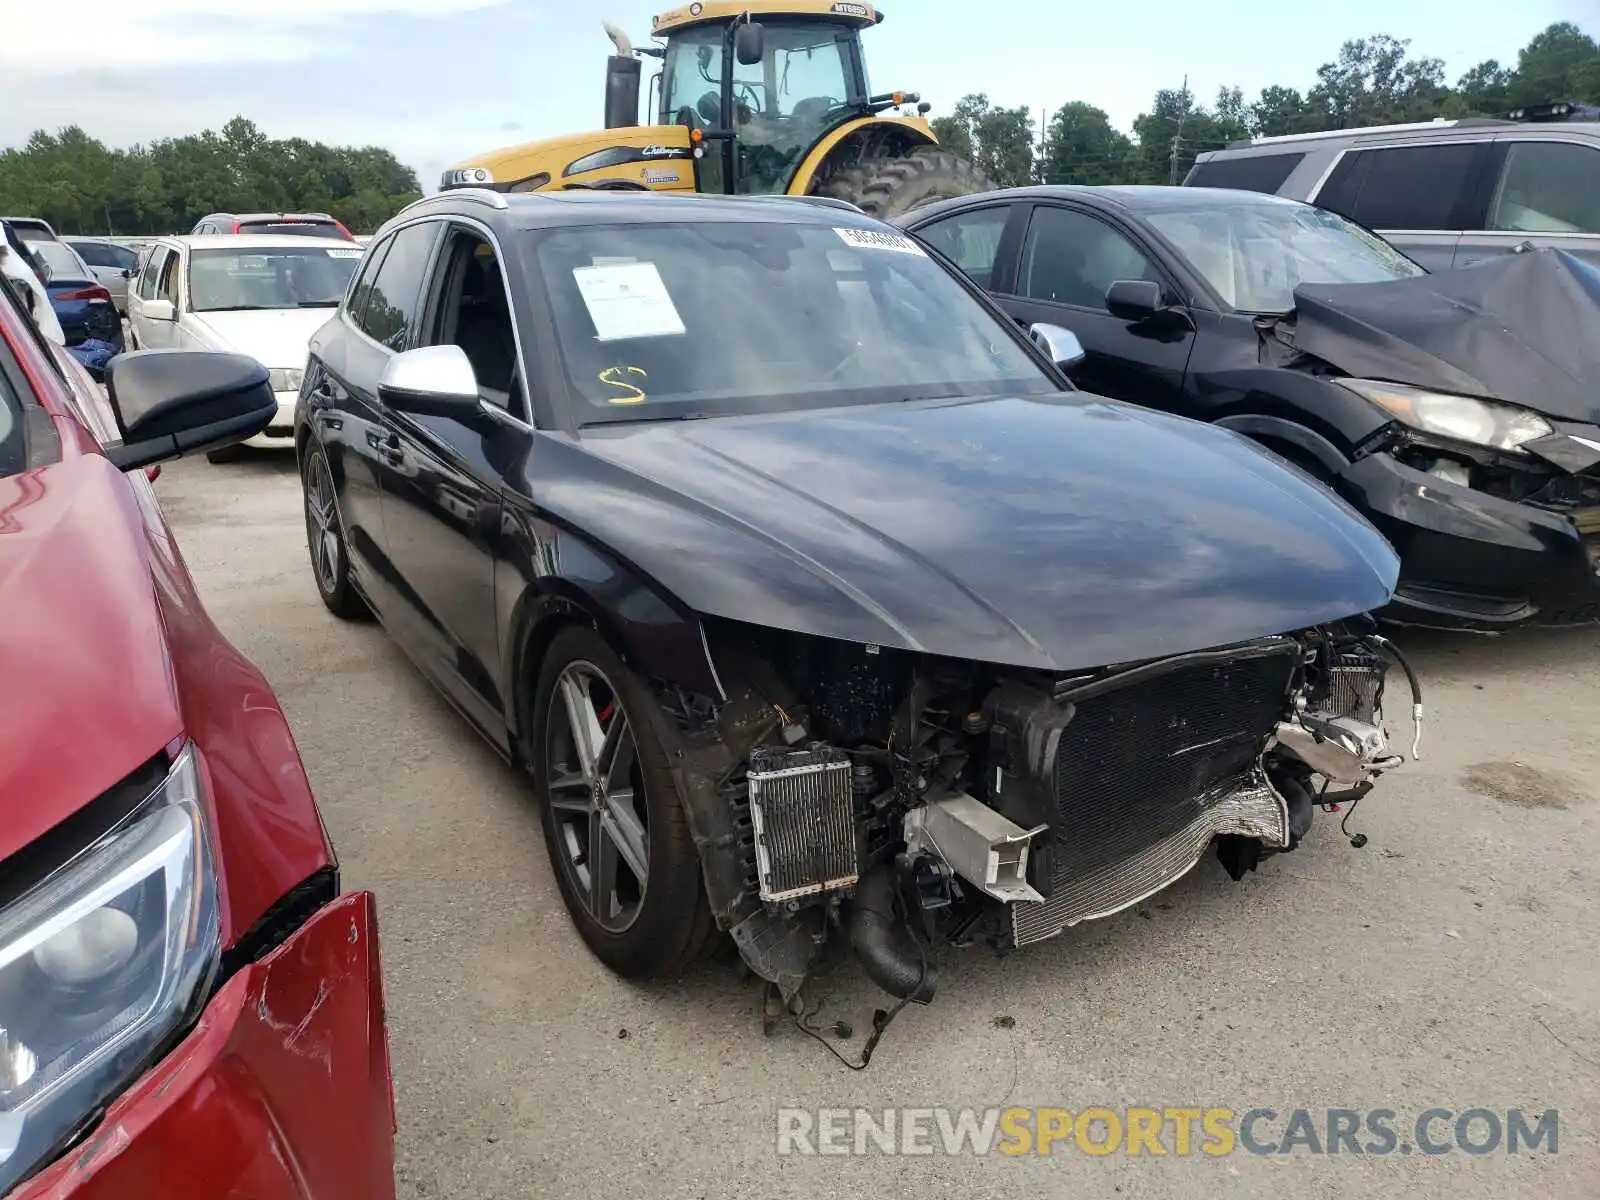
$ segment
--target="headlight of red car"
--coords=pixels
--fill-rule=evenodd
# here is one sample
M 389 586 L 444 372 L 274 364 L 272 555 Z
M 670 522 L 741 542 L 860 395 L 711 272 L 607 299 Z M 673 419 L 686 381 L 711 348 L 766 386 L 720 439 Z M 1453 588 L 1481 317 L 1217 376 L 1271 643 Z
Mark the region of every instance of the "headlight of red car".
M 44 1162 L 168 1046 L 170 1039 L 194 1016 L 194 1005 L 211 981 L 219 956 L 219 932 L 216 887 L 195 749 L 190 743 L 176 759 L 162 784 L 113 830 L 0 914 L 0 1192 L 6 1191 Z

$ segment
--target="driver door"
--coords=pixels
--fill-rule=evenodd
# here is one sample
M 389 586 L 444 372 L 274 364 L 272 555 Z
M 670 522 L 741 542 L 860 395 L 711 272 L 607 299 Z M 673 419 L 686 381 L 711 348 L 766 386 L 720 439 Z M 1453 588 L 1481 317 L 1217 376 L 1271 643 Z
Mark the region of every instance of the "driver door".
M 1180 304 L 1177 290 L 1153 257 L 1126 233 L 1098 215 L 1067 206 L 1036 204 L 1023 239 L 1015 276 L 994 299 L 1024 328 L 1040 322 L 1060 326 L 1076 334 L 1085 352 L 1085 360 L 1071 371 L 1072 380 L 1085 391 L 1188 416 L 1183 384 L 1195 338 L 1194 328 L 1178 328 L 1174 322 L 1130 322 L 1109 313 L 1105 297 L 1112 283 L 1121 280 L 1150 280 L 1160 283 L 1171 305 Z

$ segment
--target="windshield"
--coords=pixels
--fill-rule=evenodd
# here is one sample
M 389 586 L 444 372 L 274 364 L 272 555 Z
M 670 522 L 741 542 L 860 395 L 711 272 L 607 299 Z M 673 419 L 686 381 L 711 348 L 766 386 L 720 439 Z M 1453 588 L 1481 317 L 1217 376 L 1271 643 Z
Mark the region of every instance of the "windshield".
M 1247 312 L 1286 313 L 1295 308 L 1294 291 L 1299 285 L 1379 282 L 1421 275 L 1424 270 L 1382 239 L 1331 212 L 1295 203 L 1257 203 L 1149 212 L 1148 223 L 1172 242 L 1229 306 Z
M 537 240 L 536 271 L 549 291 L 564 363 L 583 423 L 736 413 L 775 412 L 815 406 L 1000 394 L 1046 394 L 1060 389 L 986 309 L 908 238 L 888 231 L 777 223 L 738 222 L 586 227 L 552 231 Z
M 31 243 L 29 248 L 44 264 L 49 280 L 66 279 L 88 279 L 91 275 L 74 251 L 64 243 L 57 241 L 40 241 Z
M 354 246 L 321 248 L 287 247 L 194 250 L 189 269 L 190 307 L 196 312 L 337 306 L 364 251 Z

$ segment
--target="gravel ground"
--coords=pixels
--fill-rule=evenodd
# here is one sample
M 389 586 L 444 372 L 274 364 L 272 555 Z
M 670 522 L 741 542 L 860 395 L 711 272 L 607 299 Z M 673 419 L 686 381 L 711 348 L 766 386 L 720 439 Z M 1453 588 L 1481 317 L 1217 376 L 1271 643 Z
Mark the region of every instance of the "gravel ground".
M 293 461 L 263 454 L 226 468 L 189 460 L 169 467 L 156 486 L 214 618 L 266 672 L 288 712 L 351 887 L 378 893 L 400 1120 L 397 1171 L 400 1197 L 657 1196 L 671 1197 L 1060 1196 L 1192 1197 L 1377 1196 L 1591 1198 L 1600 1194 L 1600 867 L 1599 630 L 1534 631 L 1505 639 L 1403 635 L 1427 686 L 1430 713 L 1422 760 L 1387 781 L 1352 822 L 1371 842 L 1357 851 L 1322 817 L 1307 846 L 1234 885 L 1211 859 L 1145 906 L 1002 960 L 978 949 L 946 954 L 939 998 L 895 1022 L 869 1071 L 852 1073 L 791 1027 L 762 1037 L 758 992 L 727 962 L 670 985 L 639 987 L 614 979 L 588 955 L 562 911 L 526 787 L 428 686 L 377 626 L 340 624 L 319 605 L 308 568 Z M 1191 1106 L 1278 1110 L 1257 1136 L 1281 1138 L 1290 1109 L 1397 1109 L 1401 1141 L 1426 1108 L 1559 1109 L 1559 1152 L 1372 1156 L 1087 1156 L 1066 1142 L 1048 1157 L 779 1157 L 776 1109 L 786 1107 Z M 828 1010 L 864 1026 L 874 1000 L 853 975 L 837 980 Z

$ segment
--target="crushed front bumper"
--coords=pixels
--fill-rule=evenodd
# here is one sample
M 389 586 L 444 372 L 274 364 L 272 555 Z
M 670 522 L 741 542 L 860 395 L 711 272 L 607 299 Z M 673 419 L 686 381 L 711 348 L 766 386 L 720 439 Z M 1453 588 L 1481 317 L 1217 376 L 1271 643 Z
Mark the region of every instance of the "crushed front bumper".
M 1341 490 L 1391 542 L 1401 558 L 1400 583 L 1393 603 L 1384 615 L 1407 623 L 1453 628 L 1492 630 L 1530 623 L 1561 623 L 1600 618 L 1600 530 L 1591 525 L 1600 510 L 1555 511 L 1509 500 L 1451 482 L 1402 463 L 1388 453 L 1375 453 L 1350 464 L 1342 474 Z
M 90 1135 L 17 1191 L 18 1200 L 67 1197 L 113 1200 L 244 1197 L 254 1200 L 386 1200 L 394 1196 L 393 1161 L 394 1113 L 374 901 L 371 893 L 354 893 L 325 906 L 276 951 L 239 971 L 216 993 L 188 1036 L 116 1101 Z

